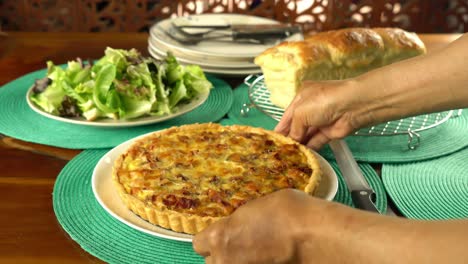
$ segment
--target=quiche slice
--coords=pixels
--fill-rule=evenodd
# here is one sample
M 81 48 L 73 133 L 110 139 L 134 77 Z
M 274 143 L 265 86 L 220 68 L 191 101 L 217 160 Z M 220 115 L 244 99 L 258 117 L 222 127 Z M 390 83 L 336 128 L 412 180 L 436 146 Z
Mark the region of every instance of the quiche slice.
M 198 233 L 212 223 L 231 214 L 239 207 L 249 201 L 284 188 L 295 188 L 313 195 L 321 179 L 321 170 L 318 159 L 308 149 L 289 138 L 267 130 L 245 126 L 224 126 L 210 123 L 181 126 L 153 133 L 134 142 L 115 162 L 113 169 L 113 180 L 124 203 L 130 210 L 151 223 L 178 232 L 193 234 Z

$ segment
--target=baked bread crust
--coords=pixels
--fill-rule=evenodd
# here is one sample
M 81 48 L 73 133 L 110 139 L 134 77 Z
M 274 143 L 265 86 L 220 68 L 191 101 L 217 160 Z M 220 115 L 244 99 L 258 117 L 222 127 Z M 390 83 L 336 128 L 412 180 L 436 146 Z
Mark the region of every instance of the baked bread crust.
M 313 35 L 306 36 L 303 41 L 289 42 L 284 42 L 268 49 L 255 58 L 254 62 L 262 68 L 267 88 L 270 90 L 272 103 L 282 108 L 286 108 L 300 88 L 303 80 L 336 80 L 354 77 L 373 69 L 425 53 L 426 49 L 423 43 L 415 33 L 410 33 L 398 28 L 348 28 L 323 32 Z
M 132 171 L 132 165 L 136 160 L 140 167 L 149 168 L 154 164 L 141 163 L 141 157 L 148 157 L 148 153 L 143 150 L 156 141 L 159 142 L 180 136 L 189 138 L 193 135 L 209 131 L 216 135 L 227 135 L 226 138 L 244 137 L 248 138 L 256 135 L 270 141 L 262 141 L 262 143 L 272 141 L 275 147 L 272 147 L 280 153 L 282 148 L 298 151 L 297 156 L 289 158 L 296 161 L 290 164 L 295 165 L 304 163 L 310 169 L 300 175 L 305 176 L 302 191 L 313 195 L 319 184 L 322 176 L 319 160 L 304 146 L 299 144 L 293 140 L 276 133 L 264 129 L 244 126 L 224 126 L 211 123 L 207 124 L 195 124 L 172 128 L 156 132 L 138 140 L 131 145 L 127 151 L 118 157 L 114 164 L 112 175 L 114 183 L 123 202 L 129 209 L 151 223 L 178 232 L 196 234 L 212 223 L 228 215 L 231 211 L 227 211 L 217 215 L 205 215 L 207 208 L 202 208 L 200 203 L 188 204 L 199 206 L 202 210 L 198 211 L 188 207 L 180 208 L 171 207 L 163 202 L 158 202 L 158 195 L 164 192 L 161 186 L 155 187 L 151 197 L 143 194 L 148 191 L 147 187 L 150 180 L 154 180 L 154 176 L 160 173 L 154 171 L 163 170 L 154 166 L 148 177 L 139 175 L 137 170 Z M 233 192 L 229 201 L 229 208 L 234 210 L 237 208 L 230 208 L 235 198 L 243 196 L 243 190 L 247 190 L 252 185 L 232 185 L 227 181 L 228 185 L 227 189 Z M 213 137 L 209 139 L 213 153 L 204 153 L 213 158 L 217 144 L 212 141 Z M 192 142 L 183 146 L 190 148 L 186 151 L 196 150 L 198 146 Z M 204 184 L 200 182 L 200 186 L 192 186 L 193 191 L 206 189 Z M 196 164 L 189 170 L 196 171 L 207 164 L 200 164 L 198 168 Z M 174 151 L 181 150 L 182 146 L 177 146 L 170 140 Z M 248 164 L 250 161 L 239 161 L 236 165 Z M 190 194 L 184 198 L 177 193 L 178 199 L 192 198 Z M 258 186 L 268 185 L 267 178 L 264 182 L 260 182 Z M 267 194 L 261 189 L 257 197 Z M 266 162 L 273 160 L 266 153 Z M 220 177 L 232 177 L 228 172 L 226 175 L 218 175 Z M 204 168 L 207 173 L 216 169 Z M 182 184 L 191 180 L 182 178 Z M 214 203 L 224 203 L 225 201 L 216 201 L 210 200 Z M 241 187 L 238 191 L 230 187 Z M 224 166 L 229 167 L 229 163 L 224 162 Z M 287 161 L 280 166 L 288 166 Z M 240 202 L 237 207 L 244 203 Z M 161 189 L 159 194 L 157 188 Z M 251 180 L 256 178 L 252 176 Z

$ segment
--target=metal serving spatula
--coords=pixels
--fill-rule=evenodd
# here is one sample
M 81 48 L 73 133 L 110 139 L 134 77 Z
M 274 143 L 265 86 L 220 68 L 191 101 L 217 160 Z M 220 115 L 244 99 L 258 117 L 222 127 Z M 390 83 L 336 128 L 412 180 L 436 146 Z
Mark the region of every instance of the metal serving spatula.
M 352 199 L 354 204 L 357 208 L 365 210 L 379 213 L 379 212 L 375 205 L 375 201 L 376 197 L 375 193 L 371 187 L 370 187 L 362 173 L 349 148 L 345 141 L 341 140 L 333 140 L 329 144 L 334 154 L 340 170 L 348 188 L 350 190 Z

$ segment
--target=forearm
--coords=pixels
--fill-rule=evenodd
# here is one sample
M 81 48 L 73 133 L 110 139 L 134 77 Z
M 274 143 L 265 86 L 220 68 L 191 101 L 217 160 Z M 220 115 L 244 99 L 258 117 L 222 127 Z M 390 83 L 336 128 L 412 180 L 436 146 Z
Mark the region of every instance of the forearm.
M 468 220 L 446 221 L 419 221 L 386 216 L 345 208 L 339 205 L 334 213 L 328 214 L 331 218 L 325 220 L 330 222 L 324 222 L 321 227 L 309 227 L 308 232 L 304 232 L 309 239 L 304 239 L 302 245 L 301 256 L 303 260 L 312 260 L 315 256 L 308 256 L 306 252 L 314 252 L 311 247 L 327 250 L 324 254 L 327 258 L 329 263 L 461 263 L 468 263 L 468 252 L 465 248 L 468 244 Z
M 355 79 L 353 93 L 361 95 L 355 101 L 356 108 L 355 112 L 356 116 L 363 125 L 373 124 L 408 116 L 451 109 L 463 108 L 468 107 L 468 35 L 466 34 L 445 48 L 433 53 L 390 65 L 365 74 Z
M 468 254 L 466 247 L 468 244 L 468 221 L 425 221 L 407 220 L 385 217 L 386 219 L 380 219 L 367 229 L 362 232 L 359 241 L 363 244 L 356 249 L 361 257 L 369 256 L 373 263 L 382 263 L 386 262 L 391 263 L 466 263 L 468 259 Z

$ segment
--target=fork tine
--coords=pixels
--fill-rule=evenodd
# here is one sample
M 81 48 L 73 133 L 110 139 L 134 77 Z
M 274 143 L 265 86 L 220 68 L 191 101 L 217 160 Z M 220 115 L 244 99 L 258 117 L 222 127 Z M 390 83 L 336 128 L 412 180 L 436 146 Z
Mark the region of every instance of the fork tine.
M 205 33 L 189 33 L 182 29 L 174 25 L 172 21 L 170 24 L 170 28 L 185 36 L 190 37 L 198 37 L 203 35 Z

